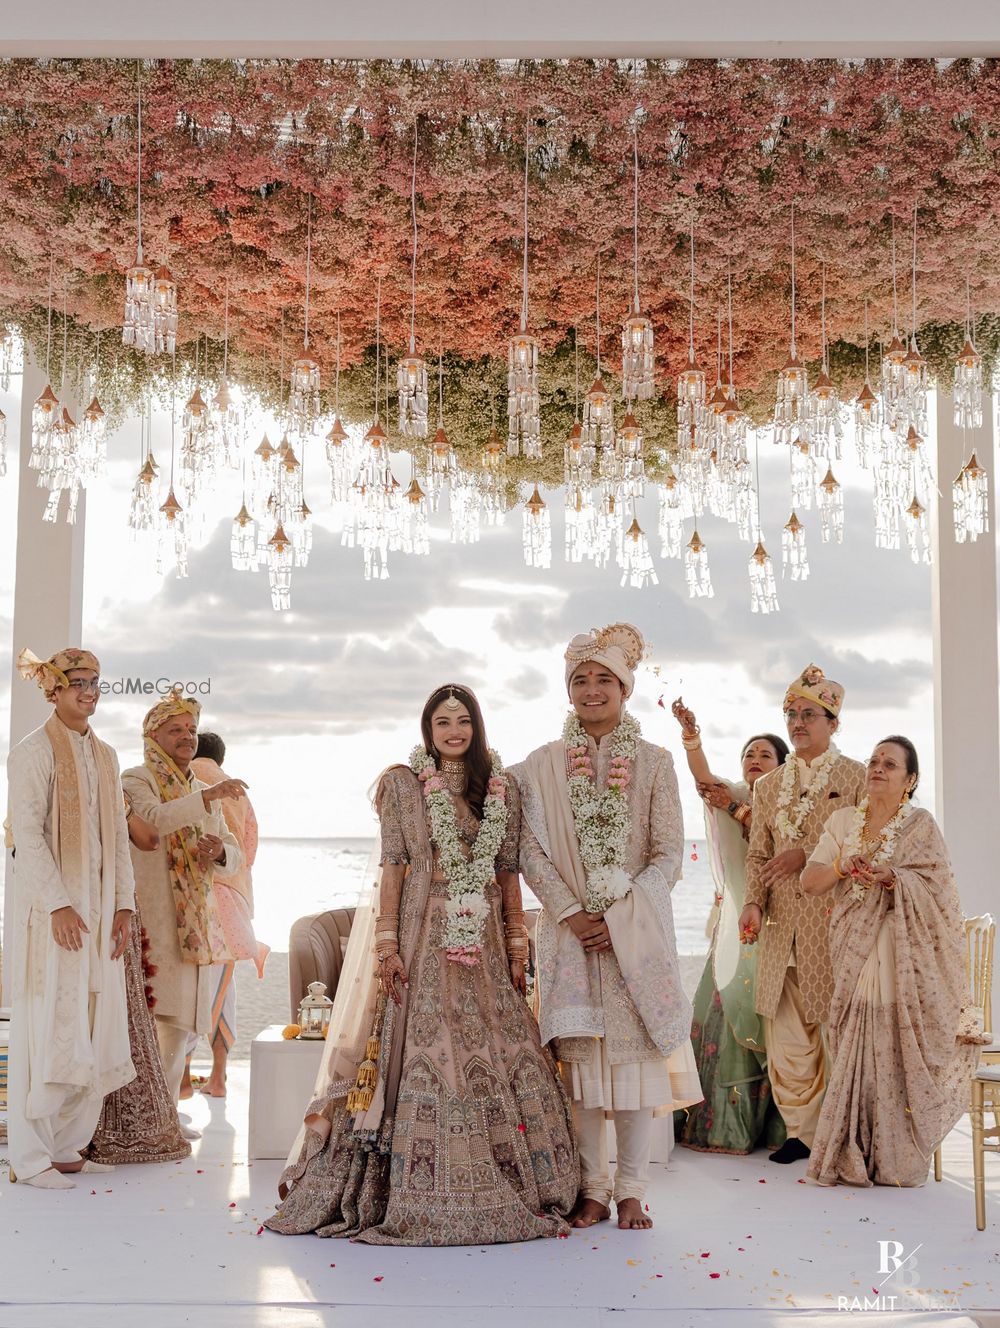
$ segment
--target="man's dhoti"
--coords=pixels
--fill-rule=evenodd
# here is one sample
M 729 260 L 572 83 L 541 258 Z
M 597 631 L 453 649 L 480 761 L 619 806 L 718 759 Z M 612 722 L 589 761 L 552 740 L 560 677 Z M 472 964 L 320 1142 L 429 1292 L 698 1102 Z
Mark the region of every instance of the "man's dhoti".
M 822 1025 L 806 1021 L 796 965 L 787 968 L 779 1002 L 773 1019 L 764 1018 L 769 1078 L 775 1103 L 784 1121 L 789 1138 L 797 1138 L 807 1147 L 811 1148 L 818 1123 L 828 1075 L 828 1063 L 825 1037 Z

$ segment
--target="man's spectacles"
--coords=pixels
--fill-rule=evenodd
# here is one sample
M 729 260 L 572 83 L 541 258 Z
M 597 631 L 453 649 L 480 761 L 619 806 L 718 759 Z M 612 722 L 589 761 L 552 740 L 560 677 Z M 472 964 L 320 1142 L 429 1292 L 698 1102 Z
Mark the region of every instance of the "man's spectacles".
M 67 685 L 79 694 L 84 694 L 91 691 L 98 695 L 102 681 L 99 677 L 94 679 L 71 679 L 67 681 Z
M 799 721 L 808 725 L 813 723 L 822 718 L 829 718 L 825 711 L 808 709 L 800 711 L 793 709 L 789 709 L 784 712 L 786 721 L 793 723 Z

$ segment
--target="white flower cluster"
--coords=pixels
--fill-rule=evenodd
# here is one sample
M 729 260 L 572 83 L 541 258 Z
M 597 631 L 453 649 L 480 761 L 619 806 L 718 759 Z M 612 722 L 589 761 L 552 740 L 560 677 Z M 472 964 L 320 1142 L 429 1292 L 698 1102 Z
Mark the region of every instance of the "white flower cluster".
M 864 833 L 870 800 L 866 796 L 855 810 L 850 830 L 845 840 L 841 854 L 842 863 L 862 854 L 874 867 L 891 859 L 899 831 L 914 809 L 908 800 L 903 802 L 892 818 L 888 821 L 878 837 L 879 843 L 874 853 L 864 854 L 863 849 Z M 851 886 L 852 893 L 857 900 L 863 900 L 871 886 L 859 878 L 853 878 Z
M 503 766 L 498 754 L 491 749 L 491 779 L 484 805 L 484 812 L 471 854 L 467 859 L 463 852 L 453 802 L 433 759 L 419 744 L 410 755 L 410 767 L 423 784 L 430 817 L 432 837 L 438 849 L 441 869 L 446 881 L 448 894 L 444 946 L 449 958 L 468 965 L 476 964 L 482 948 L 482 937 L 489 910 L 484 891 L 495 875 L 495 862 L 507 828 L 508 812 L 506 798 L 497 791 L 501 785 L 506 790 L 507 784 Z
M 624 869 L 630 825 L 627 791 L 641 731 L 638 722 L 629 714 L 625 714 L 611 736 L 608 786 L 599 792 L 589 758 L 587 736 L 575 712 L 570 712 L 564 727 L 563 737 L 569 760 L 568 789 L 580 853 L 587 877 L 585 905 L 589 912 L 600 913 L 631 892 L 632 881 Z
M 791 804 L 797 781 L 797 768 L 794 756 L 789 756 L 783 766 L 775 819 L 775 828 L 782 840 L 796 840 L 801 837 L 804 821 L 814 807 L 829 781 L 833 764 L 840 754 L 838 749 L 832 744 L 812 765 L 812 778 L 808 788 L 796 802 L 793 815 L 789 815 L 788 810 Z

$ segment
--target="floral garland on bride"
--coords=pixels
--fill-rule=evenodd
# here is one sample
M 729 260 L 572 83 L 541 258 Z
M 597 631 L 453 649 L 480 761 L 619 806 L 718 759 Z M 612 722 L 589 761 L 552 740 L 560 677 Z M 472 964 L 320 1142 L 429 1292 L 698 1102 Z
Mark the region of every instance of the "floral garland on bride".
M 840 754 L 836 746 L 831 743 L 827 750 L 812 765 L 812 778 L 808 787 L 796 802 L 794 813 L 790 817 L 789 812 L 798 778 L 796 759 L 791 755 L 783 765 L 775 818 L 775 828 L 783 840 L 796 840 L 801 837 L 804 821 L 815 805 L 830 779 L 833 764 Z
M 630 825 L 627 791 L 641 730 L 637 721 L 629 714 L 624 715 L 610 737 L 610 758 L 606 788 L 598 793 L 586 732 L 575 712 L 569 712 L 563 733 L 568 761 L 568 791 L 581 858 L 586 874 L 585 906 L 588 912 L 600 913 L 631 892 L 632 882 L 624 868 Z
M 907 798 L 877 836 L 878 844 L 875 852 L 866 856 L 873 867 L 891 860 L 899 832 L 914 809 Z M 865 797 L 855 808 L 850 830 L 844 842 L 840 857 L 844 862 L 863 854 L 863 846 L 866 841 L 864 834 L 869 807 L 869 798 Z M 864 899 L 871 885 L 855 875 L 852 880 L 851 889 L 854 898 L 860 901 Z
M 448 960 L 472 967 L 477 965 L 482 951 L 482 939 L 490 908 L 485 896 L 486 888 L 495 876 L 495 864 L 508 824 L 507 779 L 499 754 L 490 748 L 491 771 L 482 817 L 471 854 L 468 858 L 463 854 L 454 805 L 435 762 L 422 745 L 417 745 L 410 755 L 409 766 L 422 784 L 430 817 L 432 837 L 438 848 L 441 869 L 446 881 L 448 896 L 445 912 L 444 948 Z

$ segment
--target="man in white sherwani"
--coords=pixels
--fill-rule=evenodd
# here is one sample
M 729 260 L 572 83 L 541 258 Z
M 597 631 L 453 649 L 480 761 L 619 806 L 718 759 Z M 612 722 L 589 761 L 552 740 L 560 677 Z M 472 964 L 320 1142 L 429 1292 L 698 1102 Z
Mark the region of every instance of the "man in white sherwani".
M 104 1096 L 134 1079 L 122 957 L 129 938 L 134 904 L 134 888 L 121 783 L 115 751 L 96 737 L 89 723 L 99 699 L 99 662 L 91 652 L 69 647 L 42 661 L 26 649 L 17 659 L 21 676 L 35 680 L 55 707 L 49 720 L 15 746 L 8 756 L 9 808 L 15 855 L 14 882 L 15 939 L 10 1052 L 8 1122 L 11 1180 L 46 1189 L 73 1189 L 72 1173 L 110 1171 L 112 1167 L 81 1159 L 100 1118 Z
M 572 1222 L 581 1228 L 608 1219 L 613 1196 L 620 1228 L 634 1230 L 652 1226 L 645 1200 L 654 1118 L 703 1099 L 690 1043 L 691 1007 L 681 985 L 669 893 L 680 876 L 684 829 L 671 754 L 641 738 L 638 725 L 625 708 L 645 645 L 639 631 L 626 623 L 573 637 L 565 653 L 565 681 L 572 707 L 561 739 L 540 748 L 511 770 L 522 792 L 521 872 L 543 906 L 535 934 L 542 1042 L 552 1043 L 571 1100 L 581 1163 L 581 1188 Z M 615 1121 L 618 1166 L 612 1184 L 605 1120 Z
M 174 1102 L 178 1102 L 188 1036 L 211 1031 L 212 964 L 227 963 L 233 958 L 226 945 L 212 887 L 214 876 L 230 876 L 243 866 L 239 843 L 225 822 L 218 800 L 243 796 L 246 786 L 243 781 L 229 778 L 209 787 L 191 775 L 190 765 L 196 751 L 200 703 L 173 692 L 149 711 L 143 721 L 144 764 L 125 771 L 121 779 L 136 812 L 160 833 L 160 847 L 152 852 L 133 851 L 137 903 L 149 944 L 149 961 L 155 970 L 150 979 L 154 1000 L 153 1011 L 167 1086 Z M 186 1135 L 196 1138 L 196 1132 L 184 1129 Z

